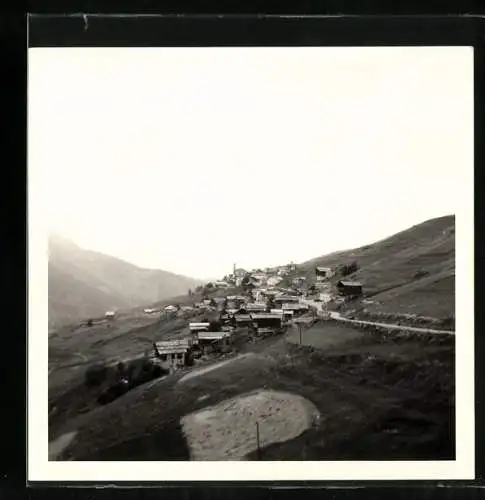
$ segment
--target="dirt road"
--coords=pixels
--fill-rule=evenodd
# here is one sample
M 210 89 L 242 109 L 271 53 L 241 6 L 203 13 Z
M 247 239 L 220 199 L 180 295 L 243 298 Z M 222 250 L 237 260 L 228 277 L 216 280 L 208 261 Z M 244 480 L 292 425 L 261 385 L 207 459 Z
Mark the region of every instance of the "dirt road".
M 388 328 L 390 330 L 397 330 L 404 331 L 427 334 L 440 334 L 455 335 L 454 331 L 423 328 L 394 324 L 357 320 L 343 317 L 340 313 L 333 311 L 329 311 L 330 318 L 335 320 L 357 325 L 372 325 L 372 326 Z M 324 312 L 323 303 L 309 300 L 307 299 L 301 299 L 301 302 L 315 308 L 320 315 Z

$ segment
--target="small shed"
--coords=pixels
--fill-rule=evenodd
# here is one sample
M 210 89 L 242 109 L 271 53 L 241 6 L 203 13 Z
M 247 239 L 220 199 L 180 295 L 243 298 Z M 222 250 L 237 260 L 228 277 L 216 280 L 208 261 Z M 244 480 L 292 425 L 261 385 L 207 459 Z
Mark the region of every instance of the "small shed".
M 281 333 L 283 328 L 283 315 L 278 313 L 259 313 L 255 314 L 251 314 L 251 318 L 254 325 L 258 334 L 262 334 Z
M 355 281 L 348 281 L 342 280 L 338 282 L 337 287 L 338 293 L 343 296 L 352 297 L 357 297 L 363 295 L 363 288 L 362 283 Z
M 115 312 L 113 311 L 107 311 L 105 314 L 105 318 L 108 319 L 114 319 L 115 315 Z
M 192 353 L 193 343 L 191 339 L 181 339 L 177 340 L 156 342 L 154 345 L 156 357 L 161 360 L 162 364 L 167 364 L 170 368 L 175 369 L 190 365 L 192 361 Z
M 315 273 L 317 280 L 318 281 L 322 281 L 327 279 L 331 277 L 332 273 L 332 269 L 328 267 L 317 266 L 315 269 Z

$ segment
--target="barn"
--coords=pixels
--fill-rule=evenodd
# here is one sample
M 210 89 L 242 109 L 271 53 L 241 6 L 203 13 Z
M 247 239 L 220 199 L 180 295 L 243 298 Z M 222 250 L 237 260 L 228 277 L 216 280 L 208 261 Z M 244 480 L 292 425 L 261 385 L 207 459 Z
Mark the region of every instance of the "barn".
M 339 295 L 343 296 L 352 297 L 357 297 L 363 295 L 363 288 L 362 283 L 355 281 L 348 281 L 342 280 L 337 283 L 337 288 Z
M 258 313 L 251 315 L 252 320 L 255 327 L 258 335 L 278 333 L 283 333 L 283 315 L 276 313 Z
M 228 331 L 220 331 L 214 332 L 202 331 L 197 332 L 197 342 L 199 347 L 204 353 L 208 353 L 216 351 L 220 352 L 224 352 L 229 350 L 230 341 L 231 341 L 232 332 Z
M 171 369 L 178 369 L 191 365 L 193 360 L 192 351 L 193 344 L 191 339 L 179 339 L 181 340 L 166 341 L 162 341 L 154 343 L 155 355 L 161 361 L 162 365 L 166 365 Z

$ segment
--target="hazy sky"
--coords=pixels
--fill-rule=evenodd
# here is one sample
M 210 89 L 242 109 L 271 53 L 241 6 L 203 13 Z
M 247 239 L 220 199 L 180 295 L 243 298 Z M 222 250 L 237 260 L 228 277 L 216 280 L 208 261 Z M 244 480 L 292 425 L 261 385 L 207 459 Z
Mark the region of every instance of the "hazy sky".
M 471 48 L 53 48 L 29 50 L 29 168 L 45 171 L 44 206 L 29 209 L 44 210 L 49 227 L 69 237 L 83 247 L 104 252 L 140 265 L 203 278 L 222 276 L 231 270 L 233 262 L 248 268 L 302 261 L 334 251 L 367 244 L 430 218 L 456 212 L 455 186 L 460 182 L 460 169 L 473 162 L 473 88 Z

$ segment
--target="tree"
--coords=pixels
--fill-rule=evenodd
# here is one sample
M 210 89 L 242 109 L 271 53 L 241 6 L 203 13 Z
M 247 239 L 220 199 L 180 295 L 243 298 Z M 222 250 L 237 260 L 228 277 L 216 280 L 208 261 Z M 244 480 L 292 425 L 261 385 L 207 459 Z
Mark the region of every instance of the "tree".
M 214 284 L 212 282 L 208 282 L 210 283 L 207 283 L 205 288 L 208 289 L 212 289 L 214 288 Z
M 209 330 L 212 331 L 220 331 L 222 324 L 218 321 L 211 321 L 209 326 Z
M 354 262 L 347 264 L 342 265 L 340 271 L 341 275 L 343 276 L 347 276 L 354 273 L 355 272 L 360 268 L 358 264 L 355 260 Z

